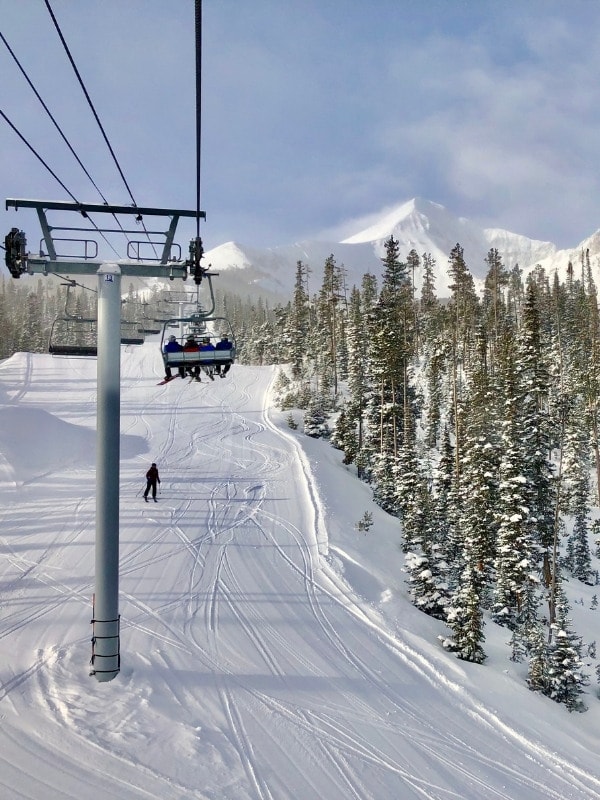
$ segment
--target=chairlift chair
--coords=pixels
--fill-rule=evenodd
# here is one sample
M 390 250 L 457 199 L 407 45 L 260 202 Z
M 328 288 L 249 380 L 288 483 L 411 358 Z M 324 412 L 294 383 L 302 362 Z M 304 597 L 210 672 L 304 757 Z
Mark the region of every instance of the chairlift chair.
M 55 318 L 51 327 L 48 348 L 48 352 L 53 355 L 91 357 L 97 356 L 97 318 L 74 314 L 69 311 L 69 297 L 70 291 L 76 284 L 74 280 L 64 284 L 67 288 L 63 313 Z
M 149 319 L 146 313 L 146 308 L 149 304 L 146 302 L 142 302 L 142 318 L 139 323 L 140 327 L 138 327 L 137 332 L 141 334 L 156 335 L 161 333 L 161 327 L 156 325 L 157 324 L 152 324 L 152 320 Z
M 166 321 L 163 327 L 160 349 L 165 367 L 175 368 L 184 367 L 187 371 L 199 367 L 207 371 L 211 371 L 215 368 L 227 365 L 231 366 L 235 361 L 236 349 L 235 336 L 230 322 L 224 317 L 208 316 L 200 321 L 197 314 L 186 317 L 174 318 Z M 165 347 L 171 334 L 170 329 L 176 327 L 186 332 L 175 338 L 183 348 L 189 335 L 199 336 L 203 338 L 208 338 L 214 345 L 220 339 L 223 334 L 227 335 L 232 346 L 230 350 L 192 351 L 165 352 Z M 204 325 L 200 334 L 194 333 L 194 328 L 198 326 L 200 322 Z
M 140 331 L 137 327 L 138 323 L 133 321 L 131 322 L 121 320 L 121 344 L 126 345 L 140 345 L 144 343 L 144 336 L 140 335 Z
M 93 318 L 73 317 L 74 318 L 57 317 L 52 324 L 49 341 L 48 352 L 53 355 L 68 356 L 80 356 L 93 357 L 97 356 L 97 319 Z

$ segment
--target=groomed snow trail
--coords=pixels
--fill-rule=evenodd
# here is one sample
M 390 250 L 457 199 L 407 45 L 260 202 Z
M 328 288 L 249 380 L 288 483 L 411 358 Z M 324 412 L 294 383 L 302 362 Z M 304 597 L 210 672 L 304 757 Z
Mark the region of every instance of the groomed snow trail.
M 327 557 L 327 509 L 298 440 L 269 417 L 268 396 L 275 369 L 235 366 L 225 380 L 189 384 L 178 379 L 160 388 L 161 363 L 155 344 L 123 349 L 122 370 L 121 560 L 122 672 L 112 683 L 100 684 L 88 675 L 94 552 L 94 457 L 88 441 L 95 424 L 95 361 L 18 354 L 0 366 L 0 414 L 15 414 L 35 426 L 39 452 L 5 448 L 0 494 L 0 797 L 12 800 L 96 797 L 98 793 L 115 799 L 306 800 L 598 800 L 600 780 L 595 772 L 509 725 L 426 658 L 412 638 L 393 631 L 344 584 Z M 158 504 L 142 502 L 143 476 L 150 461 L 157 461 L 162 481 Z M 66 426 L 53 435 L 38 419 L 41 410 Z

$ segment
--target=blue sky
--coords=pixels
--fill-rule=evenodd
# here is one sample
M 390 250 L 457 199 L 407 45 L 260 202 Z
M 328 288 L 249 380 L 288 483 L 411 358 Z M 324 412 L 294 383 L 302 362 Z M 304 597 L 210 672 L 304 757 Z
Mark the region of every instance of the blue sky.
M 258 247 L 281 245 L 325 234 L 342 237 L 359 229 L 361 218 L 420 195 L 487 227 L 501 227 L 571 248 L 600 227 L 600 102 L 600 5 L 590 0 L 361 0 L 204 0 L 201 198 L 208 217 L 200 230 L 206 249 L 230 240 Z M 51 5 L 138 204 L 195 209 L 194 0 L 51 0 Z M 131 202 L 66 57 L 43 0 L 0 0 L 0 29 L 105 196 L 113 203 Z M 5 47 L 0 42 L 0 106 L 78 199 L 96 203 L 101 199 L 59 137 Z M 3 197 L 70 199 L 4 122 L 0 119 L 0 183 Z M 15 224 L 24 229 L 35 248 L 39 229 L 31 214 L 2 210 L 2 236 Z

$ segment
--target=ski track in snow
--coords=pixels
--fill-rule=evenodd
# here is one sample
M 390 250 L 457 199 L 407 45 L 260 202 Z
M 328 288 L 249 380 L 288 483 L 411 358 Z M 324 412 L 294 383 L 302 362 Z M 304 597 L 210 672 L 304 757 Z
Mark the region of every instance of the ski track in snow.
M 268 410 L 268 396 L 275 369 L 234 367 L 225 380 L 195 384 L 177 380 L 157 388 L 162 366 L 155 347 L 126 348 L 122 361 L 122 434 L 148 441 L 148 452 L 122 461 L 120 582 L 123 664 L 119 678 L 101 685 L 87 675 L 93 578 L 94 501 L 93 474 L 57 470 L 17 493 L 7 491 L 0 513 L 0 655 L 0 796 L 10 798 L 82 798 L 105 790 L 106 774 L 110 775 L 109 796 L 117 798 L 272 800 L 383 800 L 393 796 L 409 800 L 598 800 L 599 776 L 512 727 L 429 660 L 359 599 L 328 562 L 327 513 L 309 463 L 295 436 L 279 428 Z M 0 367 L 0 386 L 9 402 L 46 408 L 74 424 L 88 424 L 95 397 L 92 362 L 20 354 Z M 162 482 L 158 505 L 142 502 L 143 475 L 150 460 L 158 461 Z M 64 407 L 54 385 L 74 377 Z

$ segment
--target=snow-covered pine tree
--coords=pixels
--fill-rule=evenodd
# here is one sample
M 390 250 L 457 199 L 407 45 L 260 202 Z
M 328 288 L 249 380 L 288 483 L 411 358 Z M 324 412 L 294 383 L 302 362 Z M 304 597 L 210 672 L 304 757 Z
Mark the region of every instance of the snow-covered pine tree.
M 391 237 L 385 244 L 384 272 L 381 292 L 370 316 L 369 325 L 371 336 L 369 352 L 370 375 L 372 387 L 366 408 L 366 445 L 372 454 L 374 481 L 380 476 L 387 482 L 390 474 L 387 470 L 397 461 L 399 444 L 402 440 L 405 414 L 414 414 L 412 403 L 414 392 L 409 383 L 409 363 L 413 346 L 413 321 L 410 283 L 407 278 L 407 267 L 399 259 L 398 241 Z M 380 497 L 386 497 L 389 503 L 395 494 L 382 487 L 375 492 Z
M 314 348 L 317 361 L 317 376 L 319 384 L 319 395 L 325 409 L 335 409 L 338 393 L 338 364 L 339 354 L 338 350 L 340 338 L 344 338 L 340 333 L 341 324 L 345 316 L 345 305 L 344 284 L 342 272 L 336 263 L 334 256 L 330 255 L 326 260 L 324 267 L 323 282 L 318 296 L 316 309 L 317 323 L 313 333 Z
M 499 448 L 495 432 L 496 406 L 492 383 L 487 368 L 485 341 L 482 337 L 479 362 L 473 368 L 466 401 L 461 479 L 459 487 L 460 501 L 455 536 L 458 545 L 460 569 L 454 569 L 453 591 L 447 614 L 447 622 L 453 633 L 453 648 L 462 659 L 480 663 L 486 658 L 482 647 L 483 635 L 483 607 L 488 604 L 486 597 L 489 592 L 498 526 L 497 518 Z
M 506 318 L 506 305 L 504 301 L 503 291 L 509 284 L 509 275 L 504 265 L 498 249 L 492 248 L 488 252 L 485 260 L 488 266 L 488 271 L 485 278 L 482 304 L 485 330 L 489 349 L 489 361 L 491 365 L 495 362 L 496 344 L 500 329 Z
M 534 572 L 536 557 L 535 528 L 536 522 L 531 505 L 530 467 L 529 454 L 526 445 L 528 430 L 528 421 L 523 404 L 523 390 L 519 379 L 520 369 L 516 339 L 511 326 L 507 325 L 504 330 L 502 340 L 502 395 L 505 399 L 503 413 L 498 495 L 498 532 L 495 563 L 496 583 L 493 593 L 493 617 L 499 623 L 514 629 L 522 609 L 531 605 L 525 596 L 535 590 Z
M 546 640 L 542 626 L 540 625 L 532 629 L 529 641 L 529 659 L 527 681 L 529 688 L 533 691 L 538 691 L 544 693 L 547 687 L 548 663 L 548 656 Z M 518 641 L 523 641 L 519 636 Z
M 583 397 L 573 397 L 571 406 L 572 410 L 567 420 L 564 441 L 565 455 L 563 467 L 565 474 L 565 482 L 569 489 L 568 495 L 569 501 L 568 510 L 573 516 L 573 528 L 570 536 L 569 549 L 572 563 L 571 568 L 574 576 L 584 582 L 588 581 L 591 573 L 592 565 L 588 537 L 588 522 L 590 514 L 589 495 L 590 456 L 589 441 Z
M 396 477 L 398 465 L 398 455 L 394 451 L 393 442 L 387 441 L 391 433 L 387 428 L 383 435 L 381 451 L 373 456 L 371 477 L 373 485 L 373 498 L 381 508 L 390 514 L 399 515 L 399 506 L 396 489 Z
M 533 555 L 538 571 L 542 572 L 542 566 L 553 543 L 555 524 L 556 486 L 551 455 L 552 441 L 556 434 L 550 411 L 550 382 L 548 344 L 543 342 L 539 291 L 533 283 L 528 282 L 522 313 L 522 323 L 518 336 L 517 366 L 525 451 L 527 456 L 527 476 L 530 495 L 528 505 L 532 516 L 535 520 L 534 531 L 535 548 Z
M 314 400 L 305 412 L 303 420 L 305 434 L 313 438 L 327 438 L 330 434 L 330 430 L 327 421 L 327 415 L 325 411 L 318 401 Z
M 358 452 L 358 438 L 356 428 L 345 408 L 342 408 L 333 427 L 330 440 L 332 445 L 344 452 L 343 464 L 349 465 L 353 463 Z
M 557 601 L 555 622 L 551 626 L 552 639 L 547 645 L 546 668 L 546 673 L 542 692 L 549 697 L 557 702 L 565 704 L 569 711 L 582 711 L 586 710 L 581 698 L 584 688 L 589 682 L 588 676 L 583 672 L 582 651 L 582 640 L 573 633 L 571 626 L 571 621 L 568 616 L 568 604 L 562 592 Z
M 432 481 L 427 476 L 427 485 L 419 481 L 419 491 L 426 492 L 426 498 L 417 496 L 415 502 L 422 502 L 425 513 L 420 523 L 420 535 L 411 542 L 412 549 L 406 553 L 405 562 L 408 574 L 411 598 L 416 606 L 430 615 L 445 620 L 449 597 L 449 564 L 456 564 L 458 552 L 455 535 L 456 524 L 454 478 L 454 454 L 448 431 L 446 428 L 442 438 L 442 453 Z M 419 469 L 423 471 L 422 461 Z
M 486 657 L 482 644 L 485 638 L 483 632 L 484 623 L 482 605 L 482 596 L 483 584 L 480 568 L 473 558 L 474 548 L 469 547 L 469 539 L 468 534 L 465 538 L 465 566 L 461 575 L 459 587 L 453 594 L 450 605 L 447 610 L 446 622 L 453 632 L 453 638 L 449 649 L 457 653 L 459 658 L 476 663 L 483 663 Z
M 292 376 L 296 381 L 303 376 L 303 363 L 306 352 L 306 343 L 310 325 L 309 299 L 306 285 L 308 268 L 299 260 L 296 266 L 296 273 L 293 299 L 289 315 L 286 333 L 287 349 L 287 358 L 291 363 L 291 370 Z
M 445 395 L 443 390 L 444 382 L 444 375 L 451 353 L 448 345 L 446 333 L 442 333 L 427 342 L 424 349 L 426 350 L 425 357 L 426 367 L 425 371 L 427 392 L 425 407 L 425 440 L 427 445 L 431 450 L 437 446 L 440 438 L 442 419 L 448 416 L 445 406 Z
M 356 460 L 363 448 L 363 430 L 364 412 L 368 382 L 369 352 L 369 338 L 367 326 L 368 310 L 364 306 L 363 299 L 358 288 L 353 287 L 350 296 L 348 316 L 346 327 L 346 338 L 348 353 L 347 383 L 349 396 L 345 407 L 348 429 L 354 432 L 355 448 L 352 452 L 352 440 L 349 436 L 350 448 L 343 448 L 347 454 L 348 460 L 344 463 L 351 463 Z

